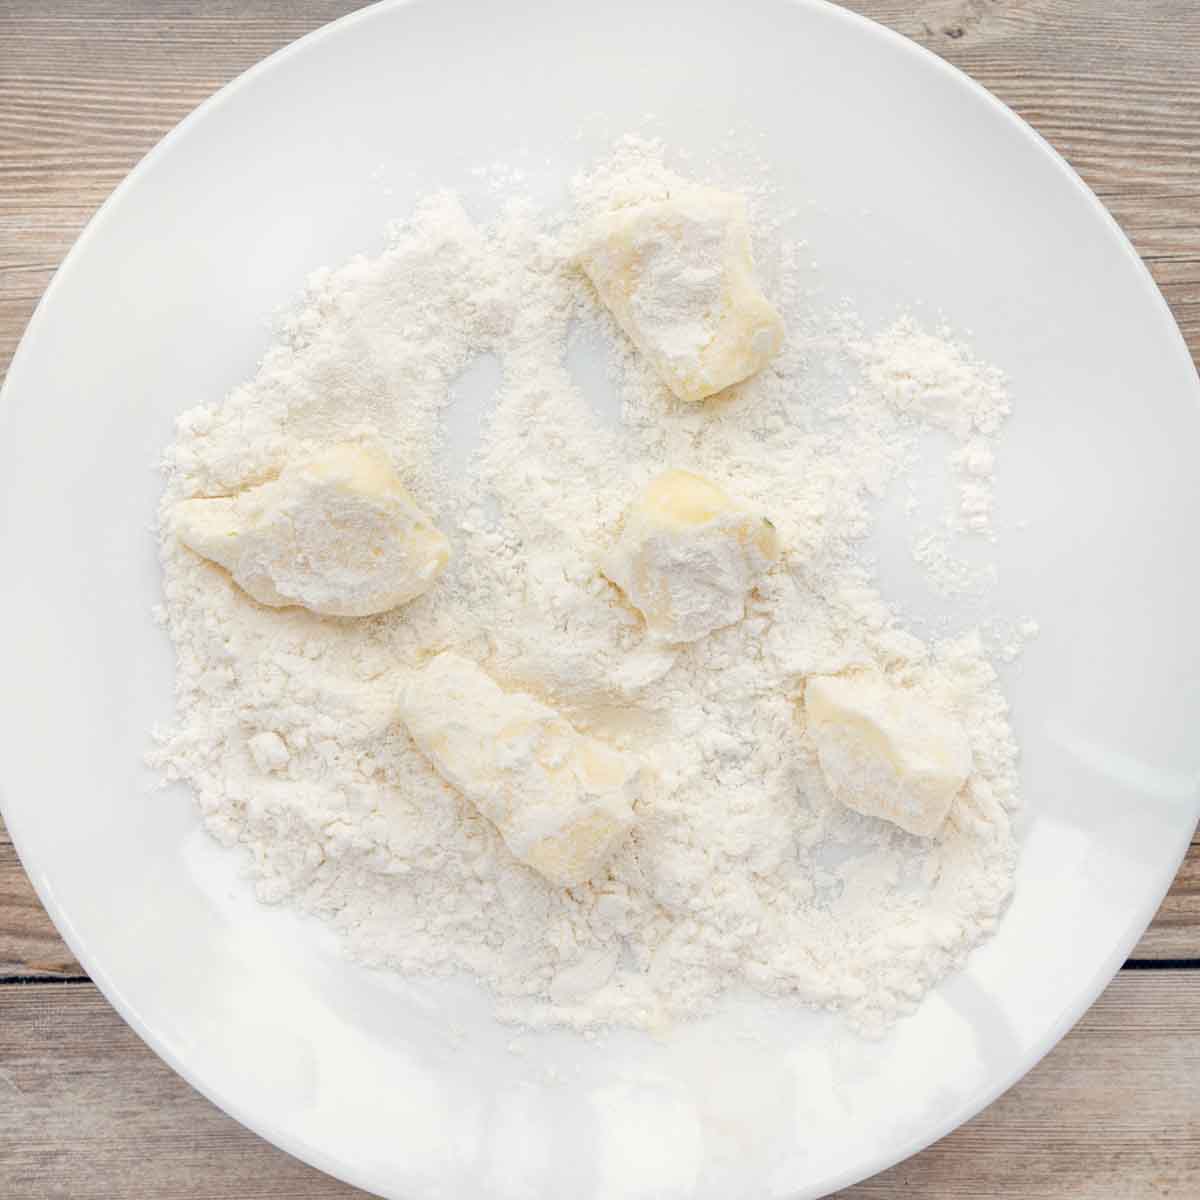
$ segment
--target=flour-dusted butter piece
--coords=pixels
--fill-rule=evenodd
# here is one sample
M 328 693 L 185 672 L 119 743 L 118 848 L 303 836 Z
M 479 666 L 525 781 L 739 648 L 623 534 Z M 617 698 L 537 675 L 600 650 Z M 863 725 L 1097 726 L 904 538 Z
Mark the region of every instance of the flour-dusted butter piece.
M 690 184 L 665 198 L 619 208 L 596 219 L 586 232 L 580 260 L 606 307 L 674 394 L 683 400 L 698 401 L 753 375 L 777 353 L 783 342 L 781 318 L 755 282 L 745 202 L 742 197 Z
M 559 886 L 572 887 L 595 877 L 634 824 L 633 804 L 640 792 L 641 772 L 636 760 L 577 730 L 557 713 L 524 692 L 506 693 L 473 662 L 446 651 L 409 676 L 400 693 L 400 714 L 414 740 L 444 779 L 458 789 L 495 825 L 514 856 Z
M 910 690 L 896 686 L 877 673 L 868 671 L 849 675 L 812 677 L 806 682 L 804 703 L 809 734 L 815 744 L 822 772 L 834 796 L 854 811 L 891 821 L 912 834 L 929 838 L 940 829 L 972 769 L 972 752 L 960 723 Z
M 714 483 L 689 472 L 672 469 L 653 480 L 626 514 L 619 538 L 602 569 L 644 616 L 651 635 L 668 643 L 692 642 L 743 618 L 746 596 L 764 571 L 780 556 L 779 540 L 772 522 L 740 505 Z
M 444 568 L 449 556 L 449 543 L 404 488 L 384 452 L 354 444 L 342 444 L 310 459 L 287 466 L 276 479 L 228 497 L 191 499 L 180 502 L 173 511 L 175 533 L 187 547 L 227 569 L 238 584 L 258 602 L 275 607 L 299 605 L 324 615 L 359 617 L 387 611 L 425 592 Z

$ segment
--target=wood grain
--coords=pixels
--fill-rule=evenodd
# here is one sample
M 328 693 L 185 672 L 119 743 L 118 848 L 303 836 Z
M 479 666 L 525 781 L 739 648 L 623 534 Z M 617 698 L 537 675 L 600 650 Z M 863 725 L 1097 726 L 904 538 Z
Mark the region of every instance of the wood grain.
M 11 845 L 0 845 L 0 983 L 15 979 L 67 979 L 84 977 L 84 971 L 62 940 L 38 899 Z
M 985 1112 L 926 1152 L 840 1195 L 842 1200 L 996 1200 L 1121 1200 L 1156 1197 L 1193 1198 L 1200 1173 L 1200 1113 L 1194 1084 L 1200 1076 L 1200 990 L 1188 972 L 1122 973 L 1076 1028 L 1031 1074 Z M 363 1194 L 301 1165 L 223 1116 L 148 1051 L 91 986 L 38 985 L 0 988 L 0 1194 L 27 1199 L 192 1200 L 203 1197 L 243 1200 L 331 1200 Z
M 87 219 L 142 155 L 193 107 L 229 79 L 298 36 L 360 6 L 358 0 L 34 0 L 0 0 L 0 380 L 35 304 Z M 0 982 L 37 977 L 47 982 L 0 985 L 0 1197 L 92 1197 L 328 1200 L 363 1195 L 307 1168 L 252 1136 L 202 1099 L 143 1046 L 86 980 L 39 905 L 0 823 Z M 1191 0 L 852 0 L 849 6 L 896 28 L 967 71 L 1027 119 L 1063 153 L 1120 220 L 1169 301 L 1194 357 L 1200 357 L 1200 62 L 1200 5 Z M 1192 1200 L 1200 1189 L 1200 970 L 1123 971 L 1077 1028 L 1025 1080 L 973 1122 L 914 1159 L 842 1194 L 842 1200 Z M 1195 842 L 1169 896 L 1135 952 L 1137 960 L 1200 960 L 1200 842 Z
M 199 1095 L 146 1048 L 92 985 L 31 984 L 0 989 L 0 1195 L 27 1200 L 167 1200 L 206 1197 L 234 1200 L 311 1200 L 365 1195 L 309 1168 L 245 1130 Z
M 41 904 L 19 860 L 2 819 L 0 819 L 0 984 L 14 980 L 41 979 L 81 979 L 85 973 L 61 938 Z
M 1169 891 L 1152 922 L 1130 956 L 1136 960 L 1184 960 L 1194 962 L 1200 969 L 1200 834 L 1194 839 Z M 1196 985 L 1200 990 L 1200 973 Z

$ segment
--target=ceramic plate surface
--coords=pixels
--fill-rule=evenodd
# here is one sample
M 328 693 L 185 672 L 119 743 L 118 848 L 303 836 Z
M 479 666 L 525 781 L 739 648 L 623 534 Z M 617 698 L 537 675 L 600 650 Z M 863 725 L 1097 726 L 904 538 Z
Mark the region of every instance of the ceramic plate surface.
M 1200 563 L 1195 532 L 1200 506 L 1200 387 L 1178 331 L 1143 266 L 1095 198 L 1032 131 L 959 72 L 883 29 L 819 3 L 450 0 L 370 8 L 272 57 L 207 103 L 146 158 L 93 221 L 59 273 L 25 336 L 0 402 L 0 781 L 8 826 L 43 901 L 82 963 L 131 1025 L 188 1080 L 252 1129 L 312 1163 L 389 1198 L 814 1197 L 880 1169 L 952 1129 L 1020 1076 L 1067 1030 L 1110 978 L 1160 903 L 1196 822 L 1200 771 Z M 825 297 L 852 296 L 870 322 L 918 300 L 973 332 L 979 354 L 1009 371 L 1016 408 L 999 459 L 998 513 L 1029 528 L 1000 542 L 996 609 L 1037 617 L 1043 632 L 1009 681 L 1028 809 L 1016 897 L 996 937 L 884 1042 L 862 1043 L 828 1015 L 745 1002 L 657 1039 L 625 1032 L 594 1043 L 563 1033 L 527 1038 L 520 1056 L 474 986 L 410 982 L 349 967 L 323 928 L 253 902 L 233 860 L 205 839 L 186 793 L 154 791 L 142 760 L 151 726 L 171 719 L 171 653 L 150 615 L 160 588 L 151 524 L 161 481 L 154 469 L 179 412 L 246 379 L 269 340 L 268 316 L 295 297 L 309 269 L 381 247 L 385 224 L 436 182 L 478 192 L 471 165 L 520 160 L 535 193 L 562 196 L 568 175 L 649 114 L 666 143 L 704 159 L 729 130 L 748 131 L 811 244 Z M 906 566 L 907 547 L 884 551 L 883 590 L 915 610 L 937 607 Z

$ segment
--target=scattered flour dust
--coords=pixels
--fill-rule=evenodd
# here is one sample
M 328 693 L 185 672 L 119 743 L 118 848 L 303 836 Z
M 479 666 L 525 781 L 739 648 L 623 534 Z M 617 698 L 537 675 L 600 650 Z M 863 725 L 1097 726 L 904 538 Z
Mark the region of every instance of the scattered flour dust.
M 258 607 L 218 569 L 180 546 L 163 520 L 164 620 L 177 652 L 178 717 L 150 757 L 168 779 L 190 783 L 210 833 L 248 853 L 260 898 L 323 915 L 339 930 L 353 959 L 407 973 L 469 973 L 491 987 L 500 1018 L 532 1026 L 626 1024 L 653 1029 L 706 1012 L 735 988 L 839 1010 L 866 1033 L 886 1029 L 992 930 L 1011 892 L 1017 756 L 1004 701 L 978 631 L 927 644 L 900 626 L 856 552 L 884 488 L 911 462 L 917 437 L 930 426 L 951 434 L 964 526 L 987 529 L 992 442 L 1009 408 L 1002 377 L 944 336 L 904 321 L 871 337 L 847 308 L 814 312 L 803 279 L 810 255 L 770 222 L 765 191 L 750 189 L 760 276 L 789 329 L 783 353 L 750 382 L 699 406 L 674 400 L 612 323 L 571 261 L 581 221 L 623 199 L 667 192 L 676 182 L 655 144 L 626 137 L 603 163 L 574 180 L 575 210 L 554 218 L 515 198 L 487 228 L 472 222 L 453 193 L 433 194 L 392 230 L 386 252 L 317 273 L 251 382 L 182 416 L 167 458 L 163 512 L 183 497 L 220 495 L 276 476 L 289 459 L 362 436 L 386 447 L 412 494 L 452 540 L 453 561 L 431 591 L 399 610 L 361 621 Z M 396 718 L 397 679 L 443 649 L 474 659 L 507 688 L 535 692 L 582 729 L 642 756 L 656 780 L 639 805 L 639 824 L 602 879 L 564 892 L 515 861 L 489 823 L 435 773 Z M 626 504 L 666 467 L 698 471 L 773 518 L 785 549 L 736 624 L 684 648 L 656 645 L 599 570 Z M 872 663 L 958 717 L 971 740 L 975 769 L 940 837 L 926 841 L 842 807 L 829 796 L 802 723 L 804 677 Z M 502 379 L 466 472 L 450 470 L 445 421 L 458 377 L 483 354 L 497 358 Z M 621 406 L 620 421 L 603 420 L 567 367 L 580 346 L 602 347 Z

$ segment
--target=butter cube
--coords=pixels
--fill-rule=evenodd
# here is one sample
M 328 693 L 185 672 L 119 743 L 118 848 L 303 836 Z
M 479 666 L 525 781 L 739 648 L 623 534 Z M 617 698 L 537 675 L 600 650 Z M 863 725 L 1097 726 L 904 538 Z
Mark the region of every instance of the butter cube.
M 595 220 L 586 234 L 580 262 L 605 305 L 672 392 L 684 401 L 698 401 L 752 376 L 780 350 L 783 338 L 782 320 L 755 282 L 745 202 L 740 196 L 690 184 L 666 198 L 619 208 Z
M 174 507 L 174 530 L 184 545 L 228 570 L 237 584 L 258 602 L 273 607 L 299 605 L 324 615 L 359 617 L 387 611 L 420 595 L 429 588 L 449 560 L 449 543 L 402 485 L 385 454 L 375 449 L 345 443 L 305 461 L 288 465 L 276 479 L 227 497 L 187 499 Z
M 822 772 L 833 795 L 846 806 L 862 814 L 887 820 L 915 835 L 929 838 L 939 830 L 972 769 L 972 752 L 960 723 L 910 690 L 896 686 L 877 673 L 869 671 L 850 675 L 813 677 L 806 682 L 804 703 L 809 735 L 815 744 Z
M 506 693 L 473 662 L 446 651 L 409 676 L 400 694 L 400 714 L 416 744 L 439 773 L 495 825 L 514 856 L 560 887 L 576 886 L 596 876 L 634 824 L 633 804 L 640 793 L 641 776 L 638 762 L 593 737 L 582 734 L 556 712 L 524 692 Z
M 745 598 L 763 572 L 780 556 L 780 545 L 772 522 L 740 505 L 715 484 L 690 472 L 672 469 L 653 480 L 625 516 L 621 533 L 602 570 L 644 616 L 650 634 L 661 641 L 676 643 L 693 642 L 744 617 Z

